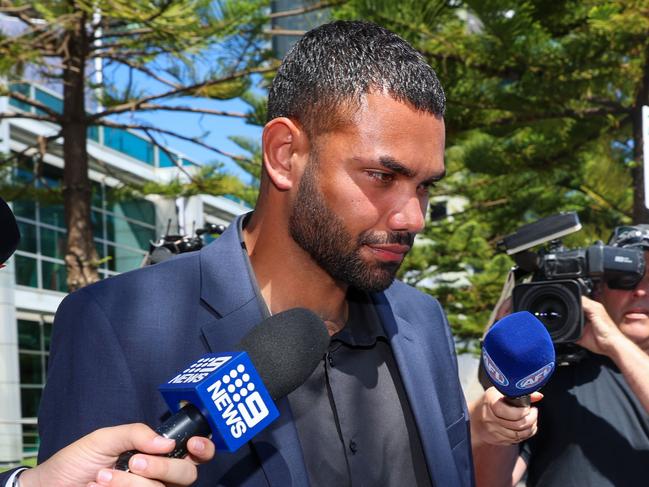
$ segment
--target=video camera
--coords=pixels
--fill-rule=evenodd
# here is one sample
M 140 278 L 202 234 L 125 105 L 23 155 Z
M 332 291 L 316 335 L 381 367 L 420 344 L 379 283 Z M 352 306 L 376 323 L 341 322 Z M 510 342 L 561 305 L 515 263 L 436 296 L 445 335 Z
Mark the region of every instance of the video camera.
M 196 230 L 195 235 L 175 235 L 169 234 L 169 229 L 167 229 L 167 234 L 163 236 L 156 242 L 151 241 L 149 251 L 145 257 L 142 266 L 151 265 L 161 262 L 170 258 L 177 254 L 199 250 L 205 245 L 204 235 L 219 235 L 225 231 L 225 225 L 219 224 L 207 223 L 205 226 Z
M 560 239 L 565 236 L 581 229 L 581 224 L 576 213 L 565 213 L 545 218 L 519 228 L 515 233 L 504 238 L 498 245 L 517 262 L 514 271 L 515 284 L 512 293 L 514 311 L 527 310 L 536 316 L 547 328 L 557 351 L 557 355 L 564 363 L 579 360 L 579 349 L 573 343 L 582 336 L 584 321 L 581 300 L 582 295 L 591 296 L 599 282 L 606 282 L 609 287 L 619 289 L 633 289 L 643 277 L 645 268 L 644 252 L 640 249 L 611 246 L 598 241 L 586 248 L 566 249 Z M 530 248 L 545 243 L 549 244 L 537 252 L 531 252 Z

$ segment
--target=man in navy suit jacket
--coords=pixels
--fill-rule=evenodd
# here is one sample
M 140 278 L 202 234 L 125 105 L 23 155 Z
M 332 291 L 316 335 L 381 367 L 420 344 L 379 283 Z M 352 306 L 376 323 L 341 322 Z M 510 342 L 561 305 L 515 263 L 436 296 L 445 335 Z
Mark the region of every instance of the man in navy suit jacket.
M 268 120 L 263 132 L 263 168 L 256 211 L 236 220 L 216 242 L 196 252 L 97 283 L 68 296 L 60 306 L 55 320 L 48 378 L 40 411 L 41 461 L 87 432 L 103 426 L 139 421 L 156 426 L 167 410 L 155 387 L 204 353 L 229 350 L 267 315 L 295 307 L 310 308 L 324 320 L 333 339 L 327 359 L 307 382 L 278 403 L 281 418 L 234 454 L 217 454 L 213 461 L 199 468 L 198 486 L 229 485 L 253 486 L 362 485 L 403 485 L 470 486 L 473 476 L 467 411 L 458 378 L 453 342 L 446 319 L 436 300 L 393 279 L 402 261 L 424 224 L 430 187 L 444 175 L 444 93 L 434 72 L 407 42 L 392 33 L 368 22 L 334 22 L 309 31 L 286 56 L 269 91 Z M 339 352 L 347 369 L 341 374 L 331 358 Z

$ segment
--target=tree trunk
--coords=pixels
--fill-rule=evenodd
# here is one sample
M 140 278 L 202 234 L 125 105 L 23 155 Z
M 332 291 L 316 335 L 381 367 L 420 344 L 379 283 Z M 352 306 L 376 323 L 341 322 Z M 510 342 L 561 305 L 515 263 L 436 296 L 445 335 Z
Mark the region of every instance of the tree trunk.
M 88 42 L 85 27 L 86 17 L 82 15 L 75 31 L 68 31 L 68 57 L 64 59 L 63 82 L 63 122 L 62 127 L 64 166 L 63 177 L 63 191 L 66 226 L 68 231 L 65 261 L 67 269 L 67 284 L 71 292 L 99 280 L 97 268 L 98 256 L 94 245 L 91 218 L 91 186 L 88 174 L 88 159 L 86 138 L 87 130 L 85 107 L 85 68 Z
M 640 88 L 637 94 L 632 114 L 633 120 L 633 139 L 634 147 L 633 154 L 636 165 L 633 170 L 633 182 L 634 186 L 633 205 L 633 223 L 649 223 L 649 211 L 645 205 L 644 193 L 643 152 L 642 119 L 642 106 L 649 103 L 649 48 L 645 57 L 644 74 L 642 79 Z

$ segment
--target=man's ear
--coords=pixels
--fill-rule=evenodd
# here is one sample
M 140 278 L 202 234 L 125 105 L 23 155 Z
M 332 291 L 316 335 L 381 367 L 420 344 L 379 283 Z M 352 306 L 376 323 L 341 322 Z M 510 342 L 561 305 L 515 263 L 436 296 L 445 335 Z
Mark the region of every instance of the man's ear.
M 307 155 L 308 147 L 308 140 L 305 132 L 295 121 L 285 117 L 279 117 L 270 121 L 265 125 L 262 136 L 263 158 L 263 164 L 271 182 L 279 191 L 285 191 L 292 188 L 301 169 L 296 167 L 303 156 Z

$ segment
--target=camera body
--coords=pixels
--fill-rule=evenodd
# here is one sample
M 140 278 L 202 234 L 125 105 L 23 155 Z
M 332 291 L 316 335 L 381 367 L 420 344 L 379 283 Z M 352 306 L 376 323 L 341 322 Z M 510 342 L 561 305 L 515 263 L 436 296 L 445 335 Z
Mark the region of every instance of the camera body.
M 530 282 L 517 284 L 512 291 L 514 311 L 528 310 L 543 322 L 555 344 L 572 343 L 581 337 L 584 320 L 581 304 L 581 295 L 591 296 L 598 282 L 603 281 L 616 288 L 631 289 L 641 280 L 644 273 L 644 256 L 642 251 L 609 246 L 598 242 L 588 247 L 570 250 L 564 247 L 557 241 L 547 249 L 543 249 L 537 253 L 537 269 L 533 272 Z
M 220 235 L 225 231 L 226 227 L 220 224 L 207 223 L 205 226 L 196 230 L 195 235 L 175 235 L 168 232 L 155 242 L 151 241 L 149 251 L 145 257 L 142 266 L 152 265 L 168 259 L 178 254 L 200 250 L 206 243 L 204 239 L 205 235 Z
M 645 269 L 644 251 L 637 249 L 614 247 L 598 242 L 585 248 L 568 249 L 563 246 L 561 238 L 582 228 L 576 213 L 566 213 L 552 216 L 522 227 L 518 231 L 504 239 L 499 244 L 515 261 L 514 273 L 515 283 L 512 293 L 514 311 L 529 311 L 539 319 L 547 329 L 555 346 L 558 363 L 569 363 L 579 360 L 581 348 L 573 344 L 583 333 L 584 319 L 581 301 L 581 296 L 591 296 L 600 282 L 606 282 L 609 287 L 620 289 L 633 289 L 643 277 Z M 547 245 L 535 253 L 528 249 L 542 244 Z

